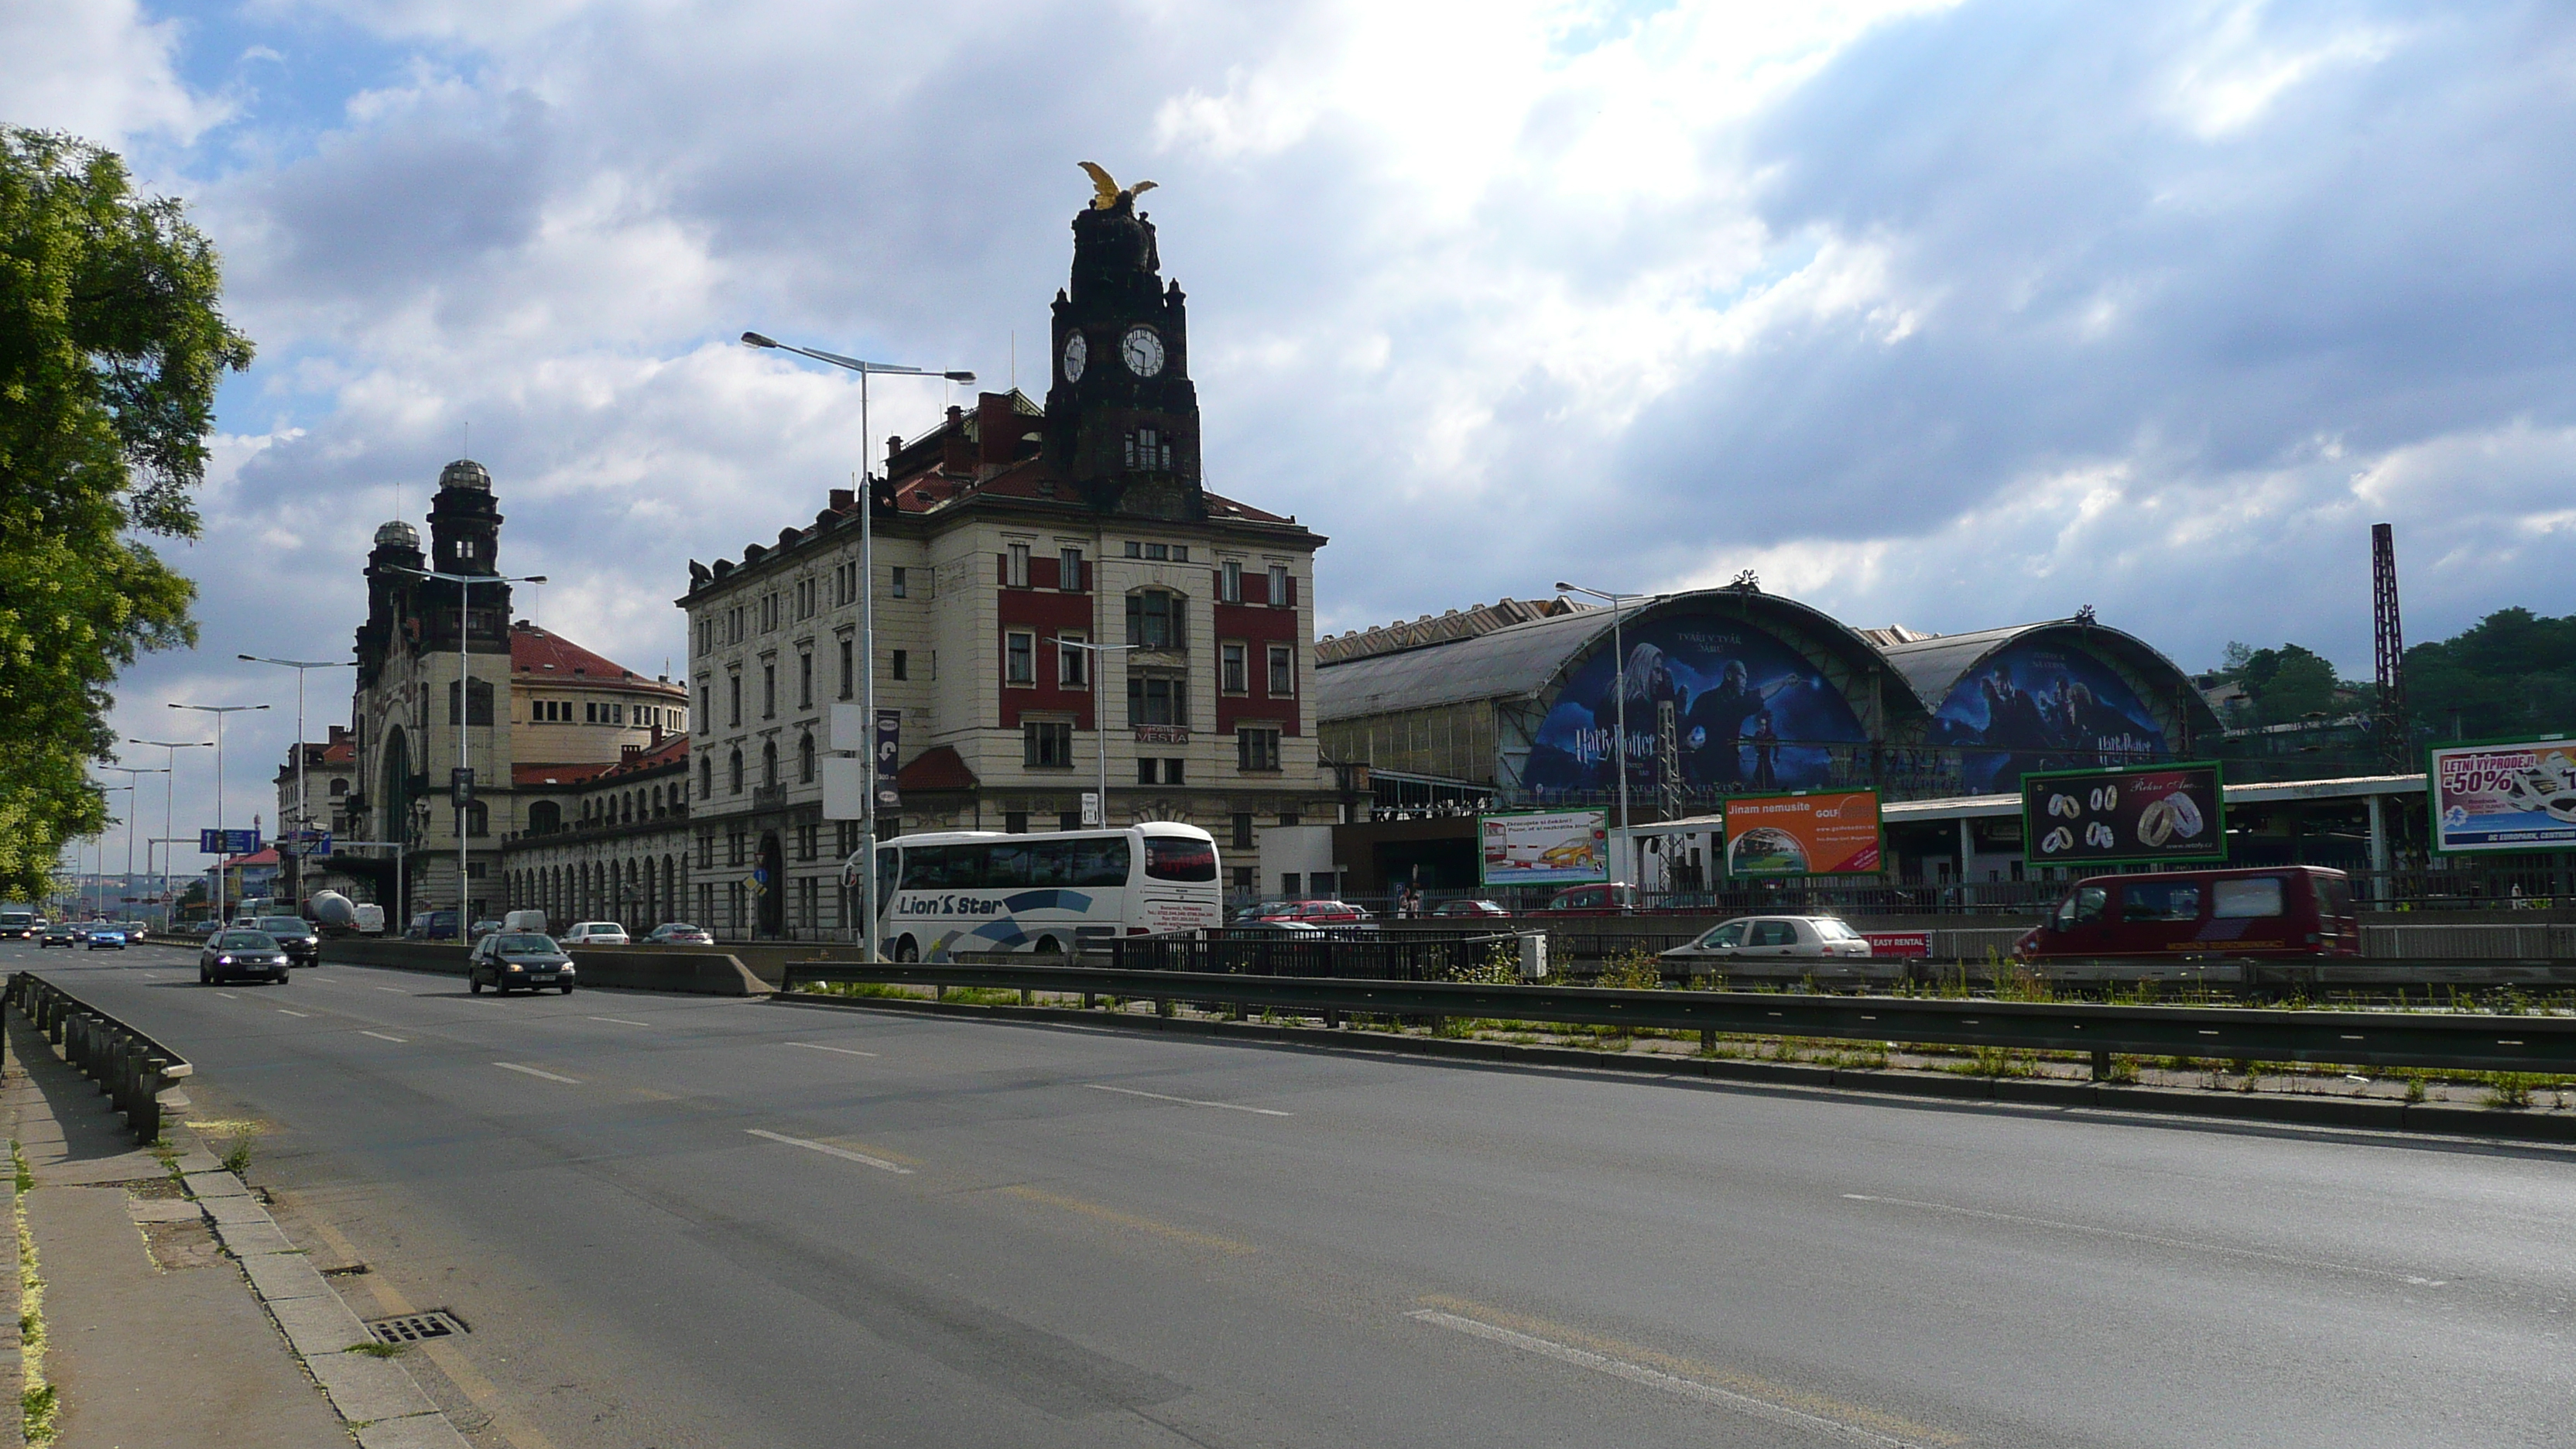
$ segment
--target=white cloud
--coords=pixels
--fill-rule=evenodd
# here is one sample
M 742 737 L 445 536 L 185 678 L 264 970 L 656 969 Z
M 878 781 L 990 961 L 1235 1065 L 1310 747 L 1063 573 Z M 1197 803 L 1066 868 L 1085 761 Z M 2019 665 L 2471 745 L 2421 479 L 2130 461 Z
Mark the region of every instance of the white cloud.
M 177 75 L 172 60 L 183 30 L 176 20 L 148 21 L 136 0 L 81 0 L 68 4 L 14 4 L 0 10 L 0 115 L 8 124 L 68 131 L 104 145 L 119 146 L 145 138 L 191 142 L 224 117 L 227 108 L 220 100 L 193 93 Z

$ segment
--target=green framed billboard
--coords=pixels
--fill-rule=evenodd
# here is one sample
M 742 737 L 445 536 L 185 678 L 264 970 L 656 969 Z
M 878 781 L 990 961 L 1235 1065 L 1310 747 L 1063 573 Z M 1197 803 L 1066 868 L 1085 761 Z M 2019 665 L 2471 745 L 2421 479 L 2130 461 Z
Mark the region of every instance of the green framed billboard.
M 2225 862 L 2227 854 L 2222 770 L 2216 761 L 2028 773 L 2021 780 L 2025 863 L 2035 867 L 2084 867 L 2119 864 L 2184 864 Z
M 2426 759 L 2426 792 L 2432 850 L 2455 855 L 2576 850 L 2576 740 L 2561 732 L 2513 739 L 2461 742 L 2428 748 Z

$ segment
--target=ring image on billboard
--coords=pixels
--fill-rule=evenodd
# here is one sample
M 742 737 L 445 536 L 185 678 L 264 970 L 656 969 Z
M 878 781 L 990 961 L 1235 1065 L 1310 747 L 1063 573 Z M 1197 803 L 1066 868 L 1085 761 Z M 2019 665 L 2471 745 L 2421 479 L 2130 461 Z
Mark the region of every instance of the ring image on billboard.
M 1726 871 L 1735 877 L 1861 873 L 1876 873 L 1880 868 L 1881 850 L 1879 804 L 1875 791 L 1857 791 L 1731 798 L 1725 806 Z
M 2224 860 L 2226 850 L 2219 767 L 2212 763 L 2141 769 L 2052 772 L 2023 777 L 2025 858 L 2032 865 L 2088 865 L 2118 862 L 2176 862 Z
M 1607 877 L 1606 812 L 1595 810 L 1485 814 L 1478 818 L 1482 879 L 1487 886 L 1540 885 L 1605 881 Z
M 2438 748 L 2431 751 L 2428 772 L 2434 848 L 2443 853 L 2576 850 L 2576 741 L 2559 738 Z

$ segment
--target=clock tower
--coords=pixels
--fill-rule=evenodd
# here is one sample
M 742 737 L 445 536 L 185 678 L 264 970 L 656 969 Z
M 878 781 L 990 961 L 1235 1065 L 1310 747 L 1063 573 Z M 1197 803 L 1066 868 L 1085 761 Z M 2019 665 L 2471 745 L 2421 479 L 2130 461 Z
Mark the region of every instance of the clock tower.
M 1202 520 L 1208 515 L 1201 484 L 1199 409 L 1187 366 L 1185 298 L 1177 283 L 1163 284 L 1153 224 L 1135 211 L 1132 189 L 1105 193 L 1075 217 L 1071 284 L 1054 301 L 1052 381 L 1045 404 L 1045 449 L 1050 460 L 1100 512 L 1169 519 Z

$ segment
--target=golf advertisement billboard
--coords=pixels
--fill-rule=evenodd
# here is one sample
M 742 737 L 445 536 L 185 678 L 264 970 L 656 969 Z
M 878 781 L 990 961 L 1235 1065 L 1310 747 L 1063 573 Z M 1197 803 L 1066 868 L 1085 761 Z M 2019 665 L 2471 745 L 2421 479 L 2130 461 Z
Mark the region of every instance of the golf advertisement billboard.
M 1881 868 L 1880 803 L 1874 790 L 1735 797 L 1726 803 L 1724 817 L 1726 872 L 1733 877 L 1788 876 L 1877 873 Z
M 2576 739 L 2552 737 L 2534 740 L 2483 743 L 2431 749 L 2427 772 L 2433 848 L 2443 853 L 2576 850 Z
M 2178 863 L 2224 861 L 2226 854 L 2220 769 L 2214 762 L 2183 765 L 2025 774 L 2022 780 L 2025 860 L 2032 866 L 2088 866 L 2116 863 Z
M 1478 819 L 1482 883 L 1489 886 L 1570 884 L 1607 881 L 1608 873 L 1606 811 L 1593 809 L 1479 815 Z

